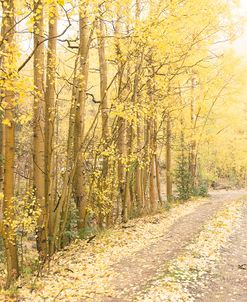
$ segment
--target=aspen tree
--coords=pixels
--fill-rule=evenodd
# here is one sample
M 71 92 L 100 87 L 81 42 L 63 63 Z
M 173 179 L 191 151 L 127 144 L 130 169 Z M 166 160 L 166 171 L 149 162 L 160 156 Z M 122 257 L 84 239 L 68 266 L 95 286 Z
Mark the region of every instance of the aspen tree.
M 106 48 L 105 33 L 104 24 L 102 19 L 103 9 L 101 5 L 99 8 L 100 16 L 97 21 L 97 31 L 98 49 L 99 61 L 100 83 L 100 93 L 101 105 L 102 127 L 102 138 L 104 143 L 106 143 L 109 138 L 109 120 L 108 113 L 109 109 L 108 100 L 108 81 L 107 76 L 108 78 L 106 55 Z M 108 160 L 104 159 L 103 168 L 103 175 L 107 175 L 107 161 Z
M 149 186 L 150 172 L 150 165 L 148 164 L 146 164 L 145 167 L 143 175 L 143 187 L 145 188 L 144 193 L 144 201 L 143 206 L 144 210 L 142 211 L 147 214 L 150 210 Z M 145 153 L 144 158 L 146 163 L 150 163 L 150 145 L 151 141 L 150 130 L 150 120 L 148 117 L 145 121 L 144 126 L 144 136 L 145 150 L 144 148 Z M 150 85 L 148 81 L 147 85 L 148 89 L 148 92 L 150 88 L 149 85 Z
M 3 155 L 4 151 L 3 149 L 4 131 L 4 127 L 2 123 L 3 119 L 4 119 L 3 114 L 1 114 L 0 119 L 0 156 L 0 188 L 1 192 L 3 191 L 3 187 L 4 173 L 3 166 L 4 160 Z M 4 37 L 5 33 L 5 28 L 4 24 L 2 24 L 1 29 L 1 36 Z M 2 202 L 0 199 L 0 222 L 2 219 Z M 2 55 L 0 58 L 0 66 L 2 66 L 4 57 Z M 4 2 L 2 1 L 1 1 L 2 3 Z M 3 48 L 3 47 L 4 46 L 0 47 Z
M 122 218 L 124 222 L 133 216 L 134 204 L 134 196 L 135 188 L 132 187 L 132 184 L 135 179 L 135 174 L 133 164 L 130 160 L 134 152 L 134 147 L 135 129 L 134 131 L 135 122 L 133 119 L 129 120 L 127 118 L 126 123 L 126 155 L 128 162 L 126 169 L 123 204 L 122 211 Z M 127 91 L 125 92 L 128 96 L 128 92 L 131 92 L 131 85 L 130 81 L 131 75 L 131 66 L 129 60 L 126 63 L 126 68 L 125 72 L 126 82 L 125 86 Z M 134 87 L 132 95 L 130 98 L 128 106 L 134 107 L 135 105 L 138 86 L 138 73 L 134 81 Z M 126 29 L 127 35 L 129 32 L 129 25 L 126 19 Z M 126 96 L 125 99 L 129 99 Z
M 67 218 L 66 214 L 68 211 L 69 206 L 73 188 L 73 181 L 75 173 L 77 162 L 77 158 L 74 157 L 74 148 L 73 144 L 74 140 L 75 116 L 77 100 L 77 74 L 78 58 L 76 59 L 74 70 L 74 77 L 72 89 L 72 101 L 70 106 L 69 119 L 68 135 L 67 139 L 66 154 L 66 161 L 65 172 L 63 176 L 63 186 L 60 197 L 57 202 L 54 211 L 54 216 L 53 231 L 52 236 L 50 240 L 50 253 L 51 255 L 57 250 L 61 248 L 62 238 L 65 228 L 67 222 Z
M 173 189 L 172 170 L 172 132 L 171 113 L 169 112 L 169 108 L 167 109 L 166 120 L 166 127 L 165 131 L 166 131 L 165 135 L 166 143 L 166 196 L 167 202 L 168 202 L 172 201 L 173 195 Z M 170 104 L 170 98 L 172 94 L 171 87 L 171 83 L 169 80 L 167 91 L 168 89 L 168 104 Z
M 75 137 L 74 136 L 75 132 L 76 116 L 76 110 L 78 102 L 78 76 L 82 70 L 80 69 L 81 59 L 80 54 L 76 58 L 73 72 L 72 95 L 69 113 L 69 119 L 68 132 L 66 144 L 66 155 L 65 170 L 62 178 L 62 182 L 63 186 L 61 192 L 61 194 L 56 204 L 54 212 L 54 227 L 52 236 L 51 241 L 51 254 L 52 254 L 63 246 L 62 238 L 63 239 L 68 219 L 69 208 L 71 204 L 71 199 L 74 187 L 74 181 L 75 173 L 77 169 L 78 161 L 80 158 L 80 152 L 75 155 L 74 144 Z M 79 48 L 78 53 L 79 54 L 81 50 Z
M 169 203 L 172 199 L 172 176 L 171 157 L 171 119 L 169 111 L 167 114 L 166 131 L 166 192 L 167 200 Z
M 77 84 L 78 86 L 76 101 L 75 121 L 74 134 L 74 158 L 78 157 L 74 178 L 74 194 L 78 210 L 78 229 L 82 229 L 85 227 L 87 200 L 85 189 L 86 176 L 85 172 L 84 161 L 82 153 L 82 145 L 84 136 L 85 120 L 86 92 L 87 88 L 88 76 L 88 59 L 90 42 L 89 39 L 89 33 L 87 11 L 87 5 L 80 0 L 79 11 L 79 36 L 80 40 L 79 49 L 79 71 Z
M 38 222 L 37 233 L 37 247 L 41 258 L 45 258 L 47 254 L 47 206 L 45 196 L 45 132 L 45 112 L 44 89 L 44 42 L 43 44 L 44 36 L 44 29 L 43 4 L 44 6 L 43 0 L 34 1 L 34 49 L 36 49 L 34 56 L 34 63 L 33 67 L 34 75 L 34 84 L 35 88 L 34 95 L 34 128 L 33 133 L 34 137 L 33 144 L 34 186 L 37 202 L 40 206 L 41 210 L 41 214 Z
M 127 221 L 130 216 L 132 208 L 132 201 L 133 201 L 131 193 L 131 174 L 130 167 L 127 167 L 127 169 L 125 179 L 124 196 L 122 212 L 122 218 L 124 222 L 128 222 Z M 126 139 L 126 155 L 129 156 L 130 156 L 132 151 L 133 145 L 132 146 L 133 135 L 133 131 L 132 124 L 130 123 L 127 124 Z
M 125 203 L 125 186 L 126 172 L 123 161 L 126 156 L 126 120 L 122 117 L 117 117 L 117 139 L 118 163 L 118 191 L 119 189 L 118 196 L 119 196 L 118 201 L 120 204 L 117 206 L 120 207 L 121 205 L 121 216 L 123 221 L 127 221 L 128 217 L 127 216 L 127 206 Z M 120 23 L 121 19 L 119 10 L 117 14 L 117 19 L 115 25 L 115 50 L 117 61 L 117 97 L 120 103 L 122 99 L 124 75 L 124 64 L 122 58 L 122 53 L 120 44 L 119 40 L 121 36 L 120 31 Z
M 191 92 L 190 109 L 191 129 L 191 142 L 190 147 L 189 162 L 189 166 L 191 178 L 192 186 L 192 190 L 195 191 L 196 187 L 196 165 L 197 167 L 196 158 L 196 138 L 195 140 L 196 131 L 195 126 L 196 128 L 196 104 L 195 93 L 196 83 L 196 79 L 195 75 L 193 75 L 191 81 Z
M 54 129 L 55 125 L 56 103 L 56 59 L 57 37 L 57 20 L 58 16 L 56 0 L 51 2 L 49 9 L 49 25 L 47 59 L 46 85 L 45 96 L 45 175 L 46 185 L 45 189 L 46 191 L 45 198 L 48 205 L 48 224 L 49 246 L 49 253 L 52 254 L 51 247 L 51 239 L 53 235 L 54 223 L 54 213 L 56 197 L 55 187 L 55 180 L 54 151 L 54 138 L 55 134 Z
M 135 177 L 136 188 L 135 192 L 136 196 L 136 200 L 138 212 L 142 211 L 143 205 L 143 197 L 144 199 L 143 190 L 143 185 L 142 180 L 143 170 L 140 165 L 140 161 L 143 159 L 141 157 L 137 162 Z M 134 103 L 136 102 L 140 102 L 139 98 L 140 96 L 138 92 L 139 86 L 140 76 L 140 72 L 142 68 L 143 54 L 142 55 L 141 53 L 140 58 L 136 64 L 135 68 L 135 72 L 133 92 L 133 98 Z M 141 115 L 137 114 L 137 131 L 136 129 L 137 135 L 136 133 L 137 139 L 137 155 L 138 153 L 140 158 L 141 156 L 141 151 L 142 147 L 141 140 L 142 133 L 141 132 L 141 121 L 140 116 Z M 141 2 L 140 0 L 136 0 L 136 9 L 135 20 L 137 23 L 140 21 L 141 9 Z M 138 47 L 135 51 L 140 52 L 141 51 Z
M 156 174 L 157 188 L 158 198 L 159 202 L 162 202 L 161 187 L 160 169 L 159 158 L 158 160 L 157 152 L 155 155 L 155 160 Z M 156 149 L 157 151 L 157 147 L 156 145 Z
M 13 227 L 15 216 L 14 193 L 14 172 L 15 150 L 15 124 L 14 117 L 16 97 L 12 81 L 13 81 L 16 73 L 14 55 L 15 57 L 15 7 L 14 0 L 10 0 L 9 2 L 2 1 L 3 16 L 2 25 L 2 30 L 3 36 L 2 46 L 5 56 L 1 61 L 2 66 L 1 67 L 5 74 L 6 87 L 2 87 L 3 100 L 5 104 L 4 117 L 5 122 L 3 129 L 4 134 L 2 138 L 3 142 L 4 169 L 3 176 L 4 180 L 3 185 L 3 213 L 2 222 L 0 219 L 0 229 L 3 236 L 6 256 L 7 270 L 7 281 L 6 286 L 9 287 L 12 281 L 16 279 L 19 275 L 18 254 L 15 230 L 14 225 Z
M 4 151 L 3 147 L 4 135 L 4 126 L 2 123 L 4 119 L 4 115 L 2 113 L 0 116 L 0 157 L 0 189 L 2 193 L 3 191 L 4 172 Z M 4 200 L 0 199 L 0 224 L 2 223 L 3 215 L 3 201 Z M 4 37 L 5 33 L 5 27 L 2 20 L 1 33 L 1 37 Z M 4 56 L 0 56 L 0 66 L 2 69 Z M 1 49 L 3 52 L 4 50 L 4 44 L 2 44 Z M 3 2 L 4 1 L 1 1 L 1 6 Z M 2 102 L 2 97 L 1 100 Z
M 150 149 L 151 153 L 150 164 L 150 182 L 149 186 L 150 196 L 150 201 L 151 211 L 155 211 L 157 207 L 158 195 L 157 186 L 156 171 L 156 161 L 155 159 L 156 155 L 155 144 L 156 138 L 155 125 L 154 121 L 151 121 L 150 124 Z
M 150 207 L 150 211 L 155 211 L 157 207 L 158 195 L 157 189 L 156 168 L 156 159 L 155 161 L 156 153 L 156 135 L 155 122 L 153 117 L 151 117 L 149 121 L 149 128 L 148 126 L 149 134 L 149 144 L 150 152 L 149 157 L 150 155 L 149 164 L 149 191 Z M 147 84 L 148 86 L 148 97 L 151 105 L 155 107 L 155 101 L 154 94 L 155 88 L 154 71 L 152 66 L 153 62 L 152 55 L 149 56 L 148 61 L 150 66 L 149 75 L 149 79 Z M 156 114 L 156 110 L 157 109 L 153 108 L 153 115 L 155 118 Z
M 99 5 L 99 13 L 100 15 L 96 23 L 97 29 L 98 54 L 99 60 L 100 85 L 100 101 L 102 124 L 102 138 L 103 144 L 106 148 L 109 140 L 109 121 L 108 110 L 109 112 L 108 103 L 108 77 L 107 70 L 106 51 L 105 30 L 103 20 L 102 21 L 103 15 L 103 5 Z M 103 155 L 102 172 L 102 181 L 103 183 L 102 186 L 104 190 L 107 184 L 106 181 L 108 173 L 109 163 L 107 157 Z M 104 217 L 103 213 L 100 213 L 99 218 L 101 227 L 102 226 Z M 111 212 L 108 215 L 110 221 Z

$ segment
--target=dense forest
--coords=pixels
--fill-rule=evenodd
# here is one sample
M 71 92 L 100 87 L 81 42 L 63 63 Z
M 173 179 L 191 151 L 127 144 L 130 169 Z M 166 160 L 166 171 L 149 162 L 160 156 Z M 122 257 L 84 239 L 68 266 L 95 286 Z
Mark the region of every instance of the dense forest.
M 246 62 L 236 50 L 234 42 L 242 34 L 244 22 L 241 18 L 236 1 L 225 0 L 19 0 L 1 0 L 0 69 L 0 117 L 1 121 L 0 134 L 0 259 L 3 264 L 0 271 L 8 287 L 24 272 L 26 256 L 29 252 L 30 245 L 35 244 L 40 264 L 46 263 L 52 256 L 77 238 L 90 240 L 96 233 L 134 218 L 146 216 L 169 208 L 178 200 L 186 201 L 195 196 L 207 196 L 209 190 L 219 188 L 244 188 L 247 184 L 247 173 Z

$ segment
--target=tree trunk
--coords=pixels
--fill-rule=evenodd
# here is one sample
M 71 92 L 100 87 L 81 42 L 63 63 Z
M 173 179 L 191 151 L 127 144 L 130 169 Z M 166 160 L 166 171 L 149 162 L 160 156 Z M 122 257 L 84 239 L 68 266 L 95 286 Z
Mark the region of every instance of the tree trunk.
M 109 136 L 108 113 L 109 108 L 108 107 L 108 89 L 107 68 L 107 64 L 105 52 L 105 35 L 104 24 L 102 19 L 98 19 L 97 26 L 97 30 L 98 50 L 99 60 L 100 82 L 100 96 L 101 104 L 102 126 L 102 137 L 104 142 L 106 142 Z M 105 167 L 107 171 L 107 163 L 105 163 Z
M 44 134 L 45 126 L 45 113 L 44 90 L 44 43 L 42 42 L 44 38 L 43 5 L 43 0 L 34 1 L 34 49 L 36 49 L 34 56 L 34 83 L 35 89 L 34 94 L 34 132 L 33 151 L 34 173 L 34 186 L 37 202 L 41 209 L 41 214 L 38 220 L 37 237 L 37 248 L 41 259 L 45 259 L 47 255 L 47 206 L 45 198 L 45 132 Z
M 173 197 L 172 186 L 172 177 L 171 158 L 171 122 L 170 115 L 169 112 L 167 117 L 166 134 L 166 191 L 167 201 L 169 202 L 171 201 Z
M 82 144 L 84 136 L 85 120 L 85 111 L 86 93 L 88 78 L 88 64 L 89 42 L 88 21 L 86 9 L 83 4 L 83 7 L 80 7 L 79 21 L 80 31 L 79 62 L 79 75 L 77 83 L 78 89 L 77 97 L 76 102 L 75 123 L 74 134 L 74 158 L 78 157 L 74 178 L 74 194 L 78 210 L 78 220 L 77 224 L 79 230 L 85 228 L 86 218 L 86 209 L 87 203 L 85 189 L 85 176 L 86 178 L 85 172 L 84 161 L 82 153 Z
M 55 189 L 56 183 L 56 178 L 54 150 L 54 139 L 56 104 L 56 64 L 57 24 L 57 6 L 56 2 L 50 4 L 49 34 L 47 58 L 46 90 L 45 93 L 45 161 L 45 175 L 46 180 L 45 184 L 46 196 L 46 200 L 48 207 L 48 226 L 49 248 L 49 254 L 52 255 L 52 250 L 51 245 L 53 233 L 54 225 L 54 220 L 55 216 L 54 213 L 56 197 Z
M 149 147 L 149 153 L 150 158 L 149 167 L 150 171 L 149 186 L 150 209 L 153 213 L 156 210 L 157 206 L 158 194 L 157 190 L 156 169 L 156 163 L 155 159 L 156 153 L 156 141 L 155 124 L 155 120 L 156 112 L 154 108 L 153 117 L 148 121 L 149 125 L 149 136 L 150 134 L 149 142 L 149 146 L 146 146 L 147 148 Z M 153 69 L 150 69 L 148 82 L 147 83 L 148 95 L 150 103 L 154 105 L 154 93 L 155 89 L 154 80 L 154 73 Z M 149 61 L 150 65 L 152 65 L 152 56 L 150 56 Z
M 15 137 L 14 120 L 14 116 L 13 112 L 14 108 L 13 102 L 14 100 L 14 96 L 12 92 L 6 92 L 5 102 L 7 103 L 7 107 L 5 110 L 5 119 L 7 119 L 10 124 L 5 126 L 4 156 L 4 192 L 4 198 L 3 209 L 4 221 L 9 222 L 3 225 L 3 235 L 6 250 L 7 268 L 8 275 L 7 276 L 7 286 L 9 286 L 11 282 L 19 276 L 18 260 L 16 240 L 15 229 L 13 229 L 11 223 L 14 219 L 14 191 L 14 170 L 15 148 Z
M 8 88 L 3 87 L 2 91 L 5 104 L 4 118 L 6 122 L 3 128 L 4 135 L 3 136 L 3 145 L 4 167 L 3 176 L 4 180 L 3 185 L 3 194 L 4 194 L 2 207 L 3 215 L 3 221 L 0 221 L 1 225 L 0 229 L 3 236 L 6 256 L 7 268 L 7 282 L 6 286 L 9 287 L 12 281 L 16 279 L 19 275 L 18 255 L 16 239 L 15 228 L 12 223 L 15 217 L 14 192 L 14 172 L 15 150 L 15 137 L 14 114 L 16 98 L 13 90 L 8 90 Z M 1 62 L 1 69 L 6 73 L 6 81 L 10 81 L 10 83 L 6 83 L 6 87 L 11 85 L 14 80 L 16 69 L 15 71 L 14 50 L 15 20 L 14 1 L 10 0 L 7 6 L 3 5 L 2 10 L 3 8 L 2 32 L 5 37 L 6 44 L 4 44 L 2 50 L 6 55 Z
M 195 192 L 196 184 L 196 165 L 197 167 L 196 158 L 196 141 L 195 137 L 196 125 L 196 112 L 195 114 L 196 107 L 195 92 L 196 82 L 196 78 L 193 76 L 191 80 L 191 104 L 190 111 L 191 117 L 190 115 L 191 121 L 191 142 L 190 149 L 189 164 L 191 179 L 192 191 Z
M 63 180 L 63 185 L 61 195 L 56 203 L 54 213 L 55 219 L 54 217 L 54 222 L 53 235 L 51 239 L 50 248 L 50 253 L 52 254 L 61 247 L 61 238 L 63 235 L 64 229 L 67 222 L 66 218 L 64 214 L 64 209 L 68 209 L 70 202 L 72 192 L 73 182 L 74 177 L 77 164 L 78 155 L 75 159 L 74 154 L 74 148 L 73 144 L 74 140 L 75 116 L 76 108 L 77 96 L 76 98 L 77 91 L 76 84 L 77 76 L 76 71 L 77 73 L 77 59 L 76 61 L 74 71 L 74 78 L 72 90 L 72 100 L 70 109 L 69 120 L 69 124 L 66 155 L 66 169 L 64 173 Z
M 123 161 L 122 161 L 125 156 L 126 150 L 125 146 L 126 136 L 125 134 L 126 130 L 126 125 L 125 120 L 121 117 L 119 117 L 117 123 L 118 123 L 117 128 L 117 146 L 119 159 L 118 162 L 118 174 L 119 198 L 120 202 L 119 203 L 119 207 L 121 204 L 122 210 L 122 217 L 125 216 L 124 220 L 128 219 L 127 218 L 126 215 L 126 211 L 124 203 L 125 182 L 126 174 L 126 170 L 125 172 Z
M 3 192 L 4 183 L 4 148 L 3 143 L 5 138 L 4 137 L 4 127 L 2 123 L 3 121 L 4 116 L 1 116 L 0 121 L 0 192 Z M 3 198 L 0 198 L 0 226 L 2 225 L 3 215 Z M 1 89 L 1 93 L 4 93 L 3 89 L 2 91 Z M 1 103 L 3 99 L 4 98 L 1 98 Z M 1 227 L 0 229 L 1 231 Z M 2 67 L 2 64 L 1 65 Z
M 117 139 L 116 139 L 118 155 L 118 188 L 119 192 L 118 197 L 119 195 L 118 202 L 118 208 L 122 207 L 121 208 L 121 217 L 123 221 L 127 221 L 128 218 L 127 213 L 127 205 L 124 201 L 129 198 L 129 191 L 125 194 L 126 180 L 126 174 L 125 166 L 124 162 L 126 157 L 126 149 L 127 131 L 126 120 L 122 117 L 118 117 L 117 122 Z M 122 99 L 123 89 L 124 67 L 121 61 L 119 59 L 118 64 L 118 75 L 117 80 L 118 78 L 117 89 L 118 89 L 117 94 L 120 103 Z M 116 57 L 119 58 L 121 57 L 121 50 L 119 42 L 120 32 L 120 19 L 119 14 L 115 26 L 115 43 Z
M 150 193 L 150 201 L 151 211 L 154 213 L 157 207 L 158 195 L 157 188 L 156 169 L 156 163 L 155 156 L 156 158 L 155 139 L 156 139 L 155 136 L 154 121 L 151 121 L 150 128 L 150 150 L 151 154 L 150 161 L 150 184 L 149 182 L 150 189 L 149 187 Z
M 137 142 L 137 152 L 139 159 L 138 157 L 137 164 L 135 174 L 135 186 L 136 184 L 135 191 L 136 195 L 137 211 L 139 213 L 142 211 L 143 207 L 143 177 L 142 179 L 143 171 L 140 162 L 143 158 L 142 157 L 142 132 L 141 125 L 142 127 L 140 115 L 137 112 L 137 126 L 136 130 Z M 139 89 L 140 75 L 143 59 L 143 53 L 138 59 L 138 60 L 135 67 L 134 89 L 133 96 L 133 101 L 134 103 L 139 102 L 140 97 L 138 89 Z M 140 22 L 141 6 L 140 0 L 136 0 L 136 12 L 135 16 L 136 22 Z M 137 45 L 136 53 L 140 53 L 140 50 Z
M 131 180 L 132 174 L 130 168 L 131 167 L 127 167 L 126 176 L 125 174 L 125 179 L 124 196 L 122 208 L 122 218 L 123 222 L 127 222 L 127 221 L 130 217 L 132 213 L 132 202 L 133 200 L 131 194 Z M 126 146 L 127 144 L 126 153 L 126 157 L 128 158 L 130 157 L 132 152 L 133 134 L 133 129 L 132 124 L 129 123 L 128 125 L 127 132 L 127 137 Z
M 159 161 L 158 158 L 157 154 L 155 154 L 155 159 L 156 173 L 157 189 L 159 202 L 162 202 L 161 189 L 160 173 Z
M 149 192 L 148 187 L 149 189 L 150 170 L 150 165 L 148 164 L 150 161 L 150 138 L 151 140 L 150 133 L 150 121 L 148 118 L 145 122 L 145 133 L 144 137 L 145 143 L 145 158 L 144 158 L 146 165 L 143 174 L 143 211 L 144 213 L 148 213 L 150 209 L 150 201 Z
M 100 95 L 101 107 L 102 129 L 102 142 L 105 150 L 108 146 L 109 136 L 108 113 L 109 108 L 108 107 L 108 87 L 107 68 L 107 64 L 105 50 L 105 33 L 104 24 L 102 18 L 102 6 L 100 6 L 99 11 L 101 15 L 97 21 L 97 31 L 98 51 L 99 61 L 100 83 Z M 108 158 L 105 156 L 103 156 L 102 173 L 101 187 L 104 190 L 108 184 L 107 183 L 108 174 L 109 166 Z M 100 220 L 102 225 L 104 219 L 104 215 L 100 212 Z M 107 221 L 110 222 L 110 216 L 113 208 L 109 209 L 108 217 Z M 110 192 L 108 197 L 110 199 Z

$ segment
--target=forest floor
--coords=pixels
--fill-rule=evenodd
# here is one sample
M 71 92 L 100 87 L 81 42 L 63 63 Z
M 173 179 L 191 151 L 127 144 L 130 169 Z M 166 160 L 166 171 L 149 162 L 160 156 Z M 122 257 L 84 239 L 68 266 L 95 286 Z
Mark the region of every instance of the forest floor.
M 209 198 L 193 200 L 173 207 L 168 211 L 156 215 L 133 220 L 128 223 L 103 232 L 95 237 L 92 241 L 78 240 L 64 250 L 56 254 L 48 266 L 43 269 L 38 276 L 30 276 L 21 279 L 12 291 L 12 297 L 6 292 L 0 292 L 0 301 L 69 301 L 73 302 L 92 301 L 101 302 L 120 301 L 157 301 L 188 302 L 192 301 L 201 302 L 225 302 L 232 301 L 243 302 L 247 300 L 247 191 L 219 191 L 211 193 Z

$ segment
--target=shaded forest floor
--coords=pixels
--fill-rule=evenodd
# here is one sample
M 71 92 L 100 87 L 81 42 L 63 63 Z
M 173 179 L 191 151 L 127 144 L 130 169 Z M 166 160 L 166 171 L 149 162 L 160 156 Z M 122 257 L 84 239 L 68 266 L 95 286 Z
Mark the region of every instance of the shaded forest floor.
M 119 226 L 98 235 L 90 242 L 79 240 L 64 250 L 56 254 L 49 265 L 37 276 L 24 277 L 17 285 L 18 289 L 12 290 L 13 301 L 128 301 L 196 301 L 200 302 L 213 301 L 247 301 L 247 212 L 246 191 L 221 191 L 211 193 L 210 198 L 197 200 L 175 206 L 169 211 L 157 215 L 134 220 L 123 226 Z M 2 292 L 0 296 L 0 301 L 11 301 L 7 294 Z

